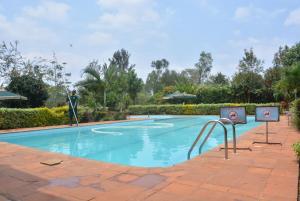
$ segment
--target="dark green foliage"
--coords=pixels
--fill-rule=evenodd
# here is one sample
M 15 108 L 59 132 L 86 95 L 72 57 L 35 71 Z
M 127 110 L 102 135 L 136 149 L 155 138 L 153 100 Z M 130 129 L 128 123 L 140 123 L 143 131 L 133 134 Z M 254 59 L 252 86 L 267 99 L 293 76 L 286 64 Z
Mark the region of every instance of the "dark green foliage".
M 26 101 L 10 101 L 6 103 L 8 107 L 31 107 L 31 108 L 44 106 L 44 105 L 46 101 L 49 96 L 47 90 L 47 85 L 40 79 L 35 77 L 28 74 L 29 75 L 24 75 L 13 77 L 12 76 L 11 81 L 7 87 L 7 90 L 21 95 L 26 97 L 29 99 Z
M 229 80 L 225 75 L 220 72 L 219 72 L 215 75 L 210 76 L 209 81 L 209 83 L 219 85 L 227 85 L 229 84 Z
M 143 84 L 142 79 L 138 78 L 134 68 L 135 65 L 131 65 L 129 62 L 130 55 L 126 50 L 123 49 L 116 51 L 111 59 L 109 59 L 109 64 L 105 63 L 102 65 L 98 64 L 98 61 L 94 61 L 89 64 L 83 71 L 84 79 L 76 84 L 80 89 L 80 94 L 82 97 L 82 103 L 86 106 L 91 106 L 94 110 L 101 107 L 106 108 L 107 107 L 112 110 L 117 110 L 122 111 L 126 109 L 127 105 L 136 101 L 137 96 L 138 92 L 142 90 Z M 99 104 L 90 104 L 93 102 Z
M 130 60 L 130 55 L 128 51 L 124 49 L 120 49 L 122 50 L 116 50 L 118 51 L 114 52 L 113 57 L 110 59 L 109 60 L 111 65 L 113 65 L 117 66 L 120 71 L 126 71 L 130 69 L 130 68 L 134 68 L 135 66 L 134 64 L 130 65 L 129 58 Z
M 293 123 L 295 127 L 299 130 L 300 130 L 300 99 L 296 99 L 296 100 L 292 102 L 291 110 L 292 112 Z
M 169 65 L 169 63 L 166 59 L 162 59 L 160 60 L 156 60 L 151 62 L 151 67 L 155 69 L 157 72 L 161 73 L 163 69 L 167 69 Z
M 284 51 L 282 55 L 282 65 L 283 67 L 287 67 L 291 66 L 296 63 L 300 62 L 300 42 L 298 43 Z
M 264 106 L 262 105 L 268 106 L 272 105 L 279 106 L 279 104 L 270 103 L 268 104 L 257 104 L 253 103 L 245 104 L 241 104 L 225 103 L 223 104 L 211 104 L 183 105 L 140 105 L 130 106 L 129 109 L 129 113 L 131 114 L 138 115 L 159 114 L 185 115 L 219 115 L 220 111 L 220 107 L 227 106 L 244 106 L 246 107 L 246 111 L 248 115 L 252 115 L 255 114 L 255 107 L 258 106 Z
M 248 72 L 261 73 L 263 70 L 263 64 L 264 62 L 262 60 L 258 59 L 254 53 L 252 48 L 248 51 L 246 48 L 244 51 L 244 56 L 241 61 L 240 59 L 239 65 L 239 69 L 238 67 L 239 72 L 243 72 L 244 73 Z
M 232 87 L 233 93 L 236 99 L 242 102 L 247 102 L 249 103 L 253 101 L 256 102 L 261 102 L 257 100 L 256 101 L 256 96 L 259 92 L 259 89 L 262 89 L 264 85 L 263 77 L 259 74 L 255 72 L 240 72 L 235 74 L 232 80 Z
M 281 74 L 282 68 L 278 67 L 271 67 L 273 68 L 269 68 L 265 71 L 264 75 L 264 79 L 265 85 L 267 88 L 272 88 L 281 78 Z
M 226 86 L 216 85 L 202 85 L 198 87 L 196 95 L 197 95 L 196 102 L 197 103 L 224 103 L 231 102 L 233 99 L 230 87 L 225 85 Z
M 142 79 L 138 78 L 136 73 L 134 69 L 130 69 L 128 72 L 127 78 L 128 86 L 128 92 L 129 96 L 133 103 L 135 103 L 136 102 L 137 94 L 141 91 L 143 86 L 143 82 Z
M 283 47 L 280 46 L 278 52 L 277 51 L 274 55 L 273 62 L 273 67 L 277 68 L 281 68 L 285 66 L 283 65 L 286 65 L 286 62 L 283 60 L 285 60 L 284 58 L 285 54 L 289 51 L 289 47 L 286 45 Z
M 296 99 L 300 92 L 300 62 L 294 64 L 290 67 L 283 70 L 282 79 L 277 83 L 276 87 L 280 92 L 284 94 L 284 95 L 287 100 L 291 100 Z

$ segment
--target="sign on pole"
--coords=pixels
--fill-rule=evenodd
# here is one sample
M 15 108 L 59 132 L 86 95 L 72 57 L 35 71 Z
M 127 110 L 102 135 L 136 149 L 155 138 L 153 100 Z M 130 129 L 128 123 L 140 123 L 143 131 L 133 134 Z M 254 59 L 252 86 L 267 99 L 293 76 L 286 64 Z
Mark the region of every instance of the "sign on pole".
M 229 119 L 235 124 L 246 124 L 247 122 L 246 112 L 246 108 L 245 107 L 233 106 L 229 106 L 227 107 L 221 107 L 220 110 L 220 118 L 225 118 Z
M 262 142 L 260 142 L 256 141 L 252 143 L 269 144 L 277 144 L 281 145 L 281 143 L 277 142 L 269 142 L 269 131 L 268 122 L 276 122 L 280 121 L 280 111 L 278 106 L 257 106 L 255 112 L 256 110 L 255 117 L 255 121 L 260 122 L 266 122 L 266 141 Z
M 245 107 L 233 106 L 228 106 L 226 107 L 221 107 L 220 110 L 220 120 L 223 118 L 231 120 L 233 124 L 233 148 L 227 148 L 230 149 L 234 149 L 234 153 L 236 153 L 236 150 L 247 150 L 252 151 L 251 148 L 247 147 L 236 147 L 236 129 L 235 125 L 238 124 L 246 124 L 247 122 L 246 108 Z
M 279 111 L 279 107 L 275 106 L 269 106 L 265 107 L 263 106 L 259 106 L 255 108 L 257 109 L 256 110 L 255 121 L 260 122 L 278 122 L 280 119 Z

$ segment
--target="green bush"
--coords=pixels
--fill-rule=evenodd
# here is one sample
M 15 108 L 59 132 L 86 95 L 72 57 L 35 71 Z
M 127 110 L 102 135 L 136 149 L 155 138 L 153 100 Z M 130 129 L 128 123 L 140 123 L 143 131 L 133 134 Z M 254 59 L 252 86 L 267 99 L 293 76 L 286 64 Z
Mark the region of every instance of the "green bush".
M 19 128 L 34 127 L 47 126 L 68 124 L 69 122 L 68 113 L 68 109 L 67 105 L 62 107 L 58 107 L 49 109 L 49 108 L 20 109 L 4 108 L 0 108 L 0 129 L 8 129 Z M 120 113 L 116 112 L 112 113 L 108 112 L 90 112 L 88 108 L 82 107 L 78 107 L 78 118 L 80 123 L 103 120 L 117 120 L 126 119 L 126 113 Z
M 300 142 L 296 142 L 298 143 L 295 143 L 292 145 L 293 149 L 296 154 L 299 160 L 300 158 Z
M 196 103 L 226 103 L 232 101 L 231 89 L 229 86 L 211 85 L 202 85 L 197 89 L 197 93 Z
M 11 109 L 1 108 L 0 111 L 0 129 L 20 128 L 29 127 L 47 126 L 64 124 L 66 122 L 66 118 L 64 114 L 65 113 L 56 113 L 53 111 L 47 108 L 24 109 Z
M 262 104 L 257 104 L 253 103 L 245 104 L 240 104 L 226 103 L 224 104 L 207 104 L 187 105 L 189 104 L 183 105 L 139 105 L 129 106 L 128 111 L 129 109 L 129 114 L 138 115 L 159 114 L 185 115 L 219 115 L 220 109 L 220 107 L 227 106 L 244 106 L 246 107 L 246 111 L 248 115 L 254 115 L 255 113 L 255 107 L 258 106 L 266 106 L 273 105 L 278 106 L 280 105 L 276 103 Z
M 300 130 L 300 99 L 297 99 L 293 102 L 292 103 L 291 107 L 292 117 L 293 123 L 298 130 Z

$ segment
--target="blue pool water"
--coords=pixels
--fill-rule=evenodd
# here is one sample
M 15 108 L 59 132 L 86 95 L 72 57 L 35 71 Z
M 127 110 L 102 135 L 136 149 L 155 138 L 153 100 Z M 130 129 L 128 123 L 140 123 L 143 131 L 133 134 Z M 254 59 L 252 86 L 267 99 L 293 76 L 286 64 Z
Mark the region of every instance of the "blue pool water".
M 137 121 L 102 125 L 87 126 L 78 128 L 74 127 L 72 128 L 56 129 L 9 134 L 0 135 L 0 141 L 3 141 L 47 151 L 61 153 L 78 157 L 132 166 L 149 167 L 164 167 L 173 165 L 187 160 L 187 154 L 190 147 L 204 124 L 209 120 L 219 119 L 217 116 L 167 116 L 167 119 L 162 116 L 157 116 L 157 118 L 150 120 Z M 210 150 L 224 142 L 224 138 L 222 128 L 218 126 L 203 148 L 203 152 Z M 237 125 L 237 135 L 240 135 L 254 127 L 260 124 L 255 122 L 253 117 L 248 117 L 248 124 L 242 125 Z M 228 125 L 228 136 L 232 139 L 232 128 Z M 196 148 L 192 156 L 196 156 L 198 149 Z

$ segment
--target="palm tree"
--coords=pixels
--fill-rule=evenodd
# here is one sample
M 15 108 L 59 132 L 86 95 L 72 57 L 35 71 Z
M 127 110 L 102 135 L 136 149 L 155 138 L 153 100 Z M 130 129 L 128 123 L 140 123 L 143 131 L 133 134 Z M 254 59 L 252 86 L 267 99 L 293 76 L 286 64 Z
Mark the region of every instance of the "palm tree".
M 104 78 L 103 73 L 104 75 L 101 65 L 98 64 L 98 61 L 92 61 L 83 71 L 83 75 L 87 76 L 86 77 L 85 79 L 77 83 L 77 85 L 84 87 L 99 93 L 103 93 L 103 106 L 106 107 L 106 91 L 107 85 Z

